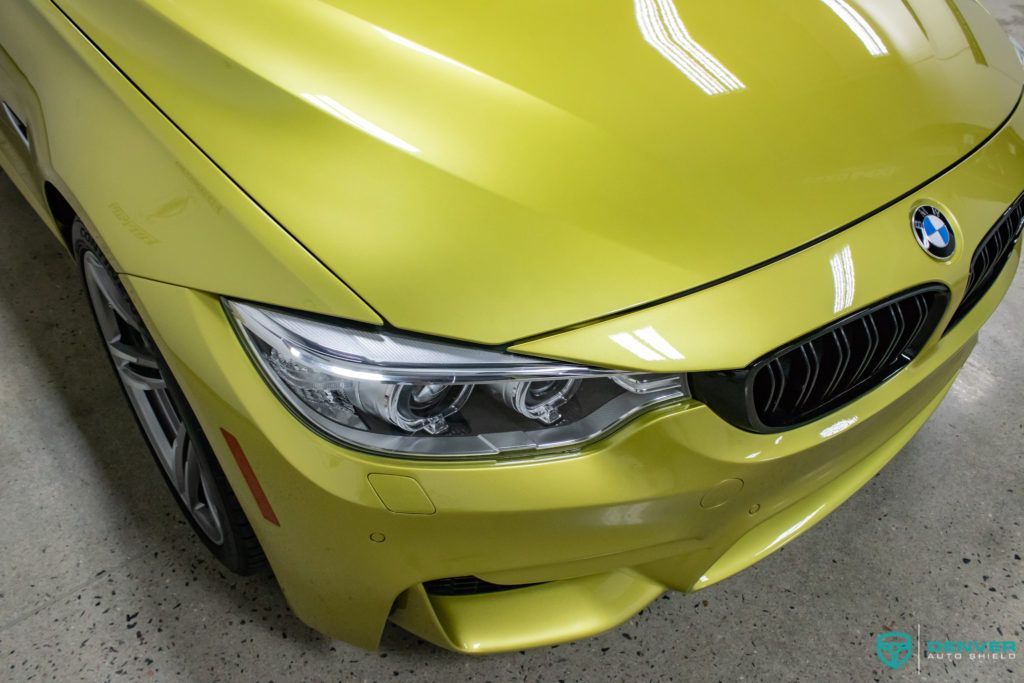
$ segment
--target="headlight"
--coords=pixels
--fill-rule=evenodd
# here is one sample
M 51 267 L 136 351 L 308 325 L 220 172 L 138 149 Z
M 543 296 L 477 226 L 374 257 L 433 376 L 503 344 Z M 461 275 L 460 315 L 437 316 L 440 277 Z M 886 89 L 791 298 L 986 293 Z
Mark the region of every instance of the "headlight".
M 1016 55 L 1023 67 L 1024 65 L 1024 47 L 1022 47 L 1019 41 L 1012 37 L 1008 37 L 1015 51 Z
M 459 345 L 231 301 L 224 302 L 240 336 L 271 387 L 301 419 L 325 436 L 343 444 L 379 454 L 418 458 L 464 458 L 567 449 L 596 439 L 651 407 L 688 397 L 685 374 L 630 373 L 555 362 L 466 345 Z

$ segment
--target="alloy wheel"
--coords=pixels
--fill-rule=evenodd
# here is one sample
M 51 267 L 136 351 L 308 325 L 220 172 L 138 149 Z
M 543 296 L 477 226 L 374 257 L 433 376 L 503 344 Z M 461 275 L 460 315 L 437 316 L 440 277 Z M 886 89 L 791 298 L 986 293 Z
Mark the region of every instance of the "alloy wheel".
M 92 251 L 83 253 L 83 269 L 88 295 L 108 352 L 145 435 L 150 442 L 173 490 L 202 533 L 217 547 L 225 541 L 225 510 L 209 465 L 198 453 L 195 438 L 169 390 L 164 368 L 157 358 L 152 342 L 139 317 L 112 272 Z

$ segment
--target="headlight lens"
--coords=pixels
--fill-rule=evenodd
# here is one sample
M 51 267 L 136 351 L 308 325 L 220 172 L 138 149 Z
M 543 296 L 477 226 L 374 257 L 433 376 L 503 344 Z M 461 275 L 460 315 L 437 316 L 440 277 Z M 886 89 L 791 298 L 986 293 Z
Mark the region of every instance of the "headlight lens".
M 1009 40 L 1013 47 L 1015 51 L 1017 57 L 1022 66 L 1024 66 L 1024 48 L 1014 37 L 1009 37 Z
M 653 406 L 688 397 L 685 374 L 632 373 L 579 366 L 389 332 L 233 301 L 224 302 L 242 340 L 270 385 L 299 417 L 328 438 L 373 453 L 405 457 L 445 459 L 491 457 L 570 448 L 592 441 Z

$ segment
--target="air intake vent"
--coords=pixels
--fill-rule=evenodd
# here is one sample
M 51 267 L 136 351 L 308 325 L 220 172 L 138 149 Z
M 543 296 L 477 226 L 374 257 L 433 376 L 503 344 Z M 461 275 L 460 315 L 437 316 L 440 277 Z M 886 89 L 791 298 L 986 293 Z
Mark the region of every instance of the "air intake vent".
M 769 354 L 743 370 L 691 374 L 691 385 L 695 395 L 729 422 L 748 431 L 775 432 L 799 426 L 835 410 L 868 392 L 902 369 L 920 350 L 935 329 L 948 304 L 949 294 L 944 286 L 934 285 L 902 293 L 884 302 L 859 311 Z
M 1024 194 L 1013 203 L 981 241 L 972 258 L 965 296 L 955 311 L 945 332 L 950 331 L 962 318 L 966 316 L 987 292 L 1000 274 L 1021 235 L 1024 224 Z
M 427 594 L 442 596 L 461 596 L 500 592 L 537 585 L 533 583 L 529 584 L 505 585 L 494 584 L 473 576 L 460 576 L 428 581 L 423 584 Z

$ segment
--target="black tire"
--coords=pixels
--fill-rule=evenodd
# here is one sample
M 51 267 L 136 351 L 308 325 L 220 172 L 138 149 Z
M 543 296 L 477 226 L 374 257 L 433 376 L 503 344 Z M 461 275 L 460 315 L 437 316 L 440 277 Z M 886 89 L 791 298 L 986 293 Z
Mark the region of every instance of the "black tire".
M 76 218 L 72 227 L 72 246 L 100 335 L 108 352 L 108 357 L 151 454 L 172 495 L 197 535 L 222 564 L 235 573 L 245 575 L 266 569 L 266 560 L 255 534 L 225 476 L 193 411 L 129 297 L 118 276 L 80 220 Z M 134 318 L 127 323 L 132 327 L 117 338 L 127 334 L 138 335 L 133 340 L 134 348 L 143 348 L 148 352 L 147 363 L 131 369 L 133 373 L 146 372 L 163 385 L 151 391 L 162 391 L 168 400 L 159 402 L 164 411 L 169 405 L 180 421 L 176 426 L 188 432 L 181 440 L 187 444 L 187 455 L 181 454 L 182 461 L 188 460 L 189 471 L 198 471 L 193 477 L 201 481 L 192 497 L 202 512 L 202 517 L 189 506 L 170 474 L 153 435 L 147 430 L 145 417 L 140 414 L 139 397 L 145 391 L 127 382 L 123 369 L 132 364 L 115 355 L 104 331 L 98 304 L 95 275 L 100 266 L 108 277 L 102 284 L 116 287 L 119 297 L 118 306 L 110 305 L 102 315 L 119 319 Z M 153 423 L 153 413 L 149 413 L 149 424 Z

